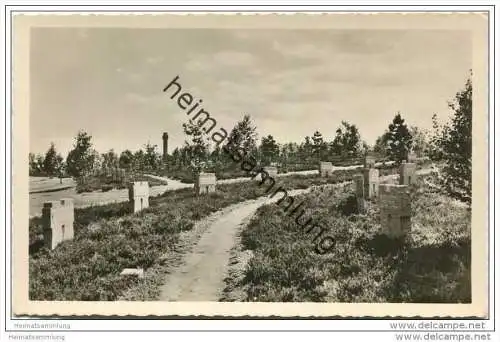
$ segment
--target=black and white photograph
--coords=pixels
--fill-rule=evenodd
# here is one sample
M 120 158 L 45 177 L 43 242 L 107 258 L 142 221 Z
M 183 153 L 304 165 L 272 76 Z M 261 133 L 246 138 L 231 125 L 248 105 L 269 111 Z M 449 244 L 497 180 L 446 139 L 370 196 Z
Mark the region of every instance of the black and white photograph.
M 244 25 L 138 26 L 86 24 L 76 16 L 73 26 L 69 16 L 66 25 L 31 25 L 25 67 L 29 97 L 26 148 L 22 173 L 29 173 L 28 227 L 21 226 L 26 259 L 25 296 L 39 308 L 54 302 L 132 302 L 169 308 L 169 302 L 192 303 L 190 314 L 197 315 L 196 302 L 236 305 L 256 303 L 350 304 L 355 317 L 356 304 L 372 304 L 368 315 L 384 317 L 383 304 L 418 304 L 431 310 L 442 304 L 462 305 L 462 314 L 484 314 L 487 270 L 486 239 L 472 243 L 473 230 L 482 240 L 487 234 L 485 186 L 488 163 L 483 151 L 487 143 L 482 136 L 487 118 L 485 89 L 484 72 L 473 50 L 476 34 L 465 26 L 447 27 L 447 16 L 426 26 L 383 26 L 314 26 L 314 20 L 303 18 L 310 26 L 282 17 L 286 25 L 250 25 L 252 18 L 240 18 Z M 336 315 L 335 306 L 323 306 L 322 315 Z M 406 316 L 408 311 L 391 306 L 392 314 Z M 446 308 L 434 315 L 450 315 Z

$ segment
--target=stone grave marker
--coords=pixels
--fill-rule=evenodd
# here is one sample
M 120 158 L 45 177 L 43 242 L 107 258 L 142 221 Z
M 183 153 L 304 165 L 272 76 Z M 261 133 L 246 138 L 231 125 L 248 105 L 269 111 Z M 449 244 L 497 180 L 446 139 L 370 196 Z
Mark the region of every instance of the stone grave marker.
M 416 184 L 417 180 L 416 165 L 415 163 L 408 163 L 404 162 L 400 165 L 399 180 L 399 184 L 402 185 L 409 185 Z
M 216 184 L 216 178 L 215 173 L 199 173 L 197 177 L 196 178 L 194 187 L 196 195 L 215 192 Z
M 276 177 L 278 173 L 278 171 L 277 167 L 273 166 L 265 166 L 264 168 L 263 166 L 263 171 L 267 172 L 270 177 Z
M 146 181 L 141 181 L 139 182 L 134 182 L 130 183 L 128 189 L 130 205 L 131 205 L 133 213 L 138 212 L 149 207 L 149 183 Z
M 331 162 L 325 162 L 321 161 L 319 167 L 319 172 L 321 176 L 322 177 L 326 177 L 330 176 L 333 172 L 333 166 Z
M 52 250 L 60 243 L 66 240 L 72 240 L 74 236 L 74 230 L 73 226 L 74 222 L 74 206 L 73 199 L 69 198 L 65 198 L 58 201 L 45 202 L 42 211 L 42 218 L 44 242 L 45 246 Z
M 384 184 L 380 186 L 379 194 L 380 193 L 379 203 L 380 207 L 380 214 L 382 233 L 393 238 L 403 237 L 411 231 L 411 200 L 409 187 L 405 185 Z

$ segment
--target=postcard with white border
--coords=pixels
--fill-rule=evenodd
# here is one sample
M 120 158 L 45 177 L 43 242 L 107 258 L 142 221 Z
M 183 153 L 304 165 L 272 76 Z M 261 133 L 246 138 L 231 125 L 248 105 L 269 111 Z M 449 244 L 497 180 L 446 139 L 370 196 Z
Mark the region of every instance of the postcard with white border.
M 488 313 L 488 97 L 488 13 L 420 13 L 214 14 L 42 14 L 13 16 L 12 55 L 13 99 L 12 130 L 12 302 L 14 315 L 187 316 L 360 317 L 486 317 Z

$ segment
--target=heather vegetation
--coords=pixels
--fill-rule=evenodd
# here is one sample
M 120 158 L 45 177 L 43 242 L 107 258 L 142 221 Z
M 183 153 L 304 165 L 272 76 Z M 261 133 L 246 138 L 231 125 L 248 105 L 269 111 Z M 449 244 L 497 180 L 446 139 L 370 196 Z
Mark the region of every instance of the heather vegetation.
M 242 234 L 242 248 L 250 250 L 254 256 L 248 264 L 244 277 L 232 287 L 243 288 L 246 295 L 245 301 L 282 302 L 298 301 L 331 302 L 386 302 L 471 303 L 470 282 L 470 212 L 467 208 L 436 192 L 427 185 L 436 179 L 427 179 L 412 188 L 412 230 L 406 239 L 390 239 L 380 234 L 379 209 L 375 201 L 369 203 L 368 211 L 364 214 L 357 213 L 355 197 L 351 185 L 325 190 L 315 190 L 298 200 L 307 203 L 306 210 L 307 216 L 315 217 L 335 240 L 335 247 L 331 253 L 320 255 L 313 252 L 314 246 L 297 224 L 276 205 L 268 205 L 260 208 L 257 214 Z
M 317 169 L 320 160 L 332 161 L 335 166 L 359 165 L 367 151 L 375 155 L 378 162 L 393 161 L 379 166 L 381 176 L 397 173 L 398 166 L 412 151 L 419 157 L 429 156 L 439 167 L 439 171 L 412 188 L 412 230 L 405 240 L 390 239 L 380 234 L 379 208 L 376 202 L 370 202 L 366 214 L 358 213 L 350 186 L 331 189 L 315 189 L 312 194 L 304 195 L 306 216 L 316 217 L 334 238 L 335 248 L 332 253 L 317 255 L 312 240 L 303 238 L 299 226 L 276 205 L 263 206 L 242 234 L 241 246 L 253 253 L 243 278 L 235 286 L 244 290 L 246 301 L 439 302 L 470 302 L 470 213 L 471 191 L 471 83 L 467 82 L 465 90 L 458 93 L 453 105 L 454 116 L 449 124 L 435 124 L 433 134 L 407 125 L 402 114 L 398 112 L 372 148 L 361 139 L 357 126 L 342 121 L 330 142 L 318 130 L 299 143 L 278 143 L 271 134 L 257 140 L 257 130 L 249 116 L 244 116 L 230 132 L 229 141 L 246 154 L 253 156 L 260 166 L 277 165 L 280 172 Z M 41 245 L 42 225 L 40 216 L 29 220 L 30 249 L 29 265 L 30 279 L 30 300 L 117 300 L 129 289 L 149 285 L 143 292 L 145 299 L 156 299 L 159 283 L 146 283 L 139 278 L 119 276 L 123 268 L 141 268 L 147 271 L 164 262 L 176 251 L 181 233 L 192 229 L 196 221 L 232 204 L 266 195 L 267 186 L 260 186 L 258 181 L 217 185 L 216 192 L 196 197 L 191 189 L 170 191 L 149 200 L 150 207 L 133 215 L 127 202 L 75 210 L 75 239 L 64 241 L 51 251 Z M 77 191 L 107 191 L 113 188 L 123 188 L 128 181 L 147 180 L 152 185 L 159 181 L 148 178 L 146 174 L 163 175 L 192 183 L 197 171 L 214 172 L 218 179 L 250 176 L 220 148 L 211 144 L 196 124 L 185 124 L 186 143 L 166 156 L 161 156 L 155 145 L 147 144 L 144 151 L 124 151 L 118 156 L 113 150 L 100 154 L 94 150 L 90 135 L 82 131 L 75 137 L 75 144 L 65 160 L 52 144 L 44 157 L 30 154 L 30 175 L 70 176 L 78 180 Z M 358 168 L 341 171 L 337 170 L 329 177 L 294 175 L 275 179 L 283 189 L 302 189 L 351 180 Z M 96 169 L 125 168 L 127 177 L 118 180 L 105 176 L 96 176 Z M 428 166 L 423 158 L 418 161 L 419 168 Z
M 355 195 L 351 186 L 314 192 L 301 198 L 307 205 L 305 217 L 316 217 L 320 226 L 329 228 L 327 234 L 334 237 L 335 245 L 332 252 L 322 255 L 313 252 L 314 245 L 292 218 L 276 205 L 261 206 L 257 214 L 241 234 L 241 249 L 252 256 L 241 277 L 228 277 L 226 292 L 240 292 L 239 300 L 247 301 L 384 302 L 442 303 L 471 303 L 471 212 L 470 208 L 471 198 L 472 85 L 469 79 L 464 89 L 457 94 L 454 102 L 450 103 L 453 115 L 449 123 L 439 124 L 435 115 L 433 134 L 415 127 L 408 128 L 401 114 L 397 114 L 384 133 L 378 138 L 373 150 L 399 164 L 412 151 L 419 156 L 428 156 L 437 166 L 431 176 L 419 180 L 417 186 L 411 186 L 411 232 L 402 239 L 390 238 L 381 233 L 380 210 L 377 201 L 369 202 L 366 213 L 359 213 Z
M 32 245 L 30 259 L 30 298 L 34 300 L 116 300 L 126 289 L 138 285 L 138 279 L 123 279 L 119 275 L 123 268 L 142 268 L 146 270 L 159 263 L 174 251 L 180 233 L 193 227 L 194 222 L 231 204 L 267 195 L 267 186 L 260 186 L 258 180 L 244 183 L 217 185 L 217 192 L 201 197 L 193 196 L 192 189 L 183 189 L 169 192 L 150 199 L 150 207 L 137 214 L 131 214 L 127 202 L 75 210 L 75 238 L 70 241 L 64 241 L 53 252 L 36 244 L 42 232 L 41 219 L 37 217 L 30 219 L 30 241 Z M 287 189 L 298 189 L 350 180 L 355 171 L 338 171 L 331 177 L 294 175 L 279 180 L 280 185 Z M 157 289 L 148 289 L 153 297 Z

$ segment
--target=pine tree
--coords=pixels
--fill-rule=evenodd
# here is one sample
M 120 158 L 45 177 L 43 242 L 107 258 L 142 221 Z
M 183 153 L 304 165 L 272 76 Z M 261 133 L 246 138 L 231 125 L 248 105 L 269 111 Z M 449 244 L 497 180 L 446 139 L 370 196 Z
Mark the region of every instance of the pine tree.
M 39 154 L 29 153 L 29 175 L 32 176 L 40 176 L 43 170 L 43 165 L 44 157 Z
M 62 177 L 64 176 L 65 168 L 64 158 L 59 154 L 58 153 L 55 159 L 55 174 L 60 178 L 60 182 L 62 185 Z
M 201 172 L 207 165 L 209 149 L 208 138 L 205 138 L 204 133 L 199 125 L 190 123 L 183 124 L 184 133 L 189 137 L 189 142 L 187 139 L 185 142 L 186 151 L 190 162 L 190 166 L 194 172 Z
M 254 154 L 256 149 L 256 141 L 257 137 L 256 128 L 253 124 L 249 115 L 245 115 L 242 120 L 238 122 L 232 130 L 229 136 L 228 140 L 233 149 L 238 148 L 241 150 L 245 151 L 246 154 Z
M 389 126 L 389 129 L 384 138 L 387 143 L 387 153 L 391 160 L 401 163 L 403 160 L 407 160 L 408 154 L 411 150 L 413 141 L 412 142 L 412 137 L 404 120 L 399 112 L 398 112 Z
M 46 153 L 45 156 L 43 163 L 43 169 L 44 173 L 48 176 L 55 176 L 57 172 L 56 168 L 58 163 L 57 158 L 57 154 L 54 143 L 51 143 L 49 148 Z
M 118 163 L 120 168 L 127 169 L 125 170 L 130 170 L 133 164 L 133 153 L 129 150 L 124 150 L 120 155 Z
M 112 148 L 107 153 L 103 154 L 102 155 L 102 161 L 103 159 L 102 167 L 105 168 L 113 168 L 118 167 L 119 163 L 119 161 L 118 157 Z
M 387 139 L 388 133 L 386 130 L 386 132 L 377 138 L 373 148 L 373 151 L 378 154 L 384 157 L 386 156 L 387 152 Z
M 344 156 L 342 157 L 352 158 L 357 156 L 361 153 L 362 147 L 361 138 L 358 129 L 355 125 L 352 125 L 345 121 L 342 121 L 341 125 L 336 131 L 336 135 L 331 145 L 332 152 L 337 155 Z
M 153 145 L 148 142 L 145 147 L 144 163 L 145 168 L 148 172 L 157 171 L 161 163 L 161 158 L 160 154 L 157 150 L 157 145 Z
M 412 150 L 417 156 L 422 157 L 423 155 L 428 153 L 429 149 L 428 133 L 427 130 L 419 128 L 415 126 L 411 126 L 413 127 L 410 127 L 410 133 L 412 137 Z
M 445 134 L 440 134 L 437 140 L 441 148 L 441 158 L 444 162 L 443 173 L 444 177 L 442 184 L 446 192 L 453 197 L 469 204 L 471 203 L 472 173 L 472 84 L 470 78 L 466 82 L 464 89 L 456 94 L 454 102 L 449 103 L 449 107 L 455 112 L 450 124 L 445 126 L 444 130 Z
M 327 146 L 323 138 L 322 134 L 318 131 L 315 131 L 312 137 L 313 143 L 312 147 L 313 153 L 317 161 L 321 160 L 325 155 L 326 149 L 327 151 Z
M 66 166 L 68 174 L 74 177 L 79 177 L 86 173 L 91 171 L 94 167 L 98 154 L 92 149 L 91 136 L 83 131 L 79 131 L 75 140 L 74 148 L 69 153 L 66 160 Z
M 271 134 L 266 137 L 262 138 L 261 146 L 260 147 L 262 159 L 262 161 L 264 165 L 268 165 L 272 162 L 276 160 L 279 154 L 279 147 L 274 138 Z

